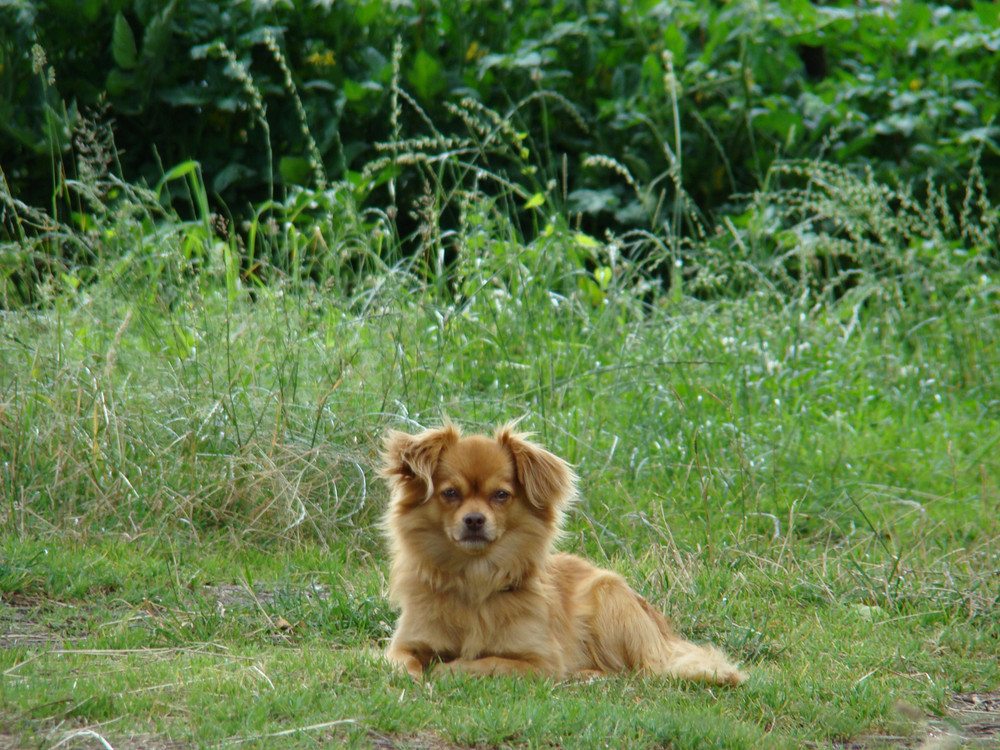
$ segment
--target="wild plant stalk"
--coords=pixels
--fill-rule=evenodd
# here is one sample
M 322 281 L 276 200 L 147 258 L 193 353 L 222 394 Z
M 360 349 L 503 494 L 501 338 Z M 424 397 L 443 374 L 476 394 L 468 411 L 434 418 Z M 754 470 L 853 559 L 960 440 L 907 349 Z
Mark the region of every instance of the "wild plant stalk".
M 261 128 L 263 135 L 263 144 L 266 154 L 266 162 L 270 167 L 268 171 L 268 203 L 273 202 L 275 197 L 274 193 L 273 170 L 274 163 L 271 139 L 270 127 L 267 116 L 267 108 L 262 95 L 253 78 L 251 71 L 242 63 L 234 52 L 222 41 L 218 41 L 209 48 L 210 54 L 216 55 L 227 61 L 227 73 L 241 83 L 244 92 L 249 98 L 256 122 Z
M 670 245 L 672 253 L 671 274 L 672 296 L 675 302 L 680 300 L 683 294 L 682 279 L 683 263 L 679 245 L 682 228 L 681 224 L 683 207 L 682 198 L 684 194 L 682 183 L 682 148 L 681 127 L 678 100 L 680 85 L 673 68 L 673 54 L 665 50 L 662 56 L 665 70 L 664 87 L 670 100 L 674 135 L 674 147 L 672 151 L 664 144 L 664 148 L 667 154 L 669 166 L 668 172 L 674 187 L 674 201 L 670 236 Z
M 308 123 L 308 117 L 297 91 L 291 70 L 287 63 L 276 38 L 272 31 L 268 29 L 264 33 L 265 43 L 282 72 L 284 85 L 287 93 L 292 99 L 301 125 L 301 132 L 306 141 L 309 157 L 309 163 L 315 177 L 317 190 L 323 191 L 327 188 L 328 183 L 322 157 Z M 339 161 L 343 162 L 342 146 L 338 135 L 337 142 L 339 153 Z

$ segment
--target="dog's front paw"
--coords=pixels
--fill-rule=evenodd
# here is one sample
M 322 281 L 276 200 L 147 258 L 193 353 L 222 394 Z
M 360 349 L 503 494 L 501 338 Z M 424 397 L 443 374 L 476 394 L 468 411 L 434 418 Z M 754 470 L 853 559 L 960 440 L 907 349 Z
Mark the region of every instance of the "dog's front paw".
M 416 654 L 403 650 L 391 649 L 386 655 L 386 659 L 397 671 L 407 673 L 415 680 L 422 682 L 424 674 L 424 664 Z
M 458 674 L 467 673 L 471 670 L 463 669 L 464 663 L 459 659 L 448 661 L 438 661 L 431 665 L 429 673 L 433 675 L 452 674 Z

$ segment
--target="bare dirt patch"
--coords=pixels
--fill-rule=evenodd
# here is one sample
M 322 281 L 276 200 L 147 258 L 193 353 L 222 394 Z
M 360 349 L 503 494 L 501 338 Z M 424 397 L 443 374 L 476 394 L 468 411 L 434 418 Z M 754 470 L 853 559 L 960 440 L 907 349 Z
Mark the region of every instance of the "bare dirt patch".
M 74 617 L 70 606 L 57 602 L 25 596 L 0 596 L 0 649 L 24 648 L 34 650 L 56 648 L 62 648 L 73 639 Z M 48 619 L 43 616 L 42 612 L 51 612 L 55 610 L 61 610 Z M 58 619 L 58 626 L 51 624 L 52 619 Z M 0 749 L 4 746 L 0 738 Z
M 471 746 L 464 746 L 450 743 L 431 733 L 427 732 L 405 737 L 384 735 L 376 732 L 370 732 L 368 736 L 372 743 L 373 750 L 490 750 L 490 746 L 481 745 Z
M 901 709 L 901 713 L 910 717 L 916 728 L 909 736 L 889 735 L 870 735 L 831 746 L 839 750 L 862 750 L 914 748 L 918 750 L 955 750 L 959 748 L 1000 748 L 1000 691 L 956 693 L 952 695 L 944 716 L 931 716 L 911 715 L 911 710 Z M 809 743 L 815 747 L 823 747 L 817 743 Z
M 219 606 L 232 609 L 248 609 L 273 604 L 277 597 L 277 592 L 265 587 L 255 587 L 253 590 L 242 584 L 210 584 L 203 587 L 202 593 L 215 601 Z M 298 592 L 306 598 L 328 599 L 330 595 L 330 590 L 327 586 L 313 585 Z
M 963 693 L 953 695 L 949 704 L 949 715 L 959 726 L 962 738 L 968 743 L 977 744 L 983 747 L 1000 747 L 1000 691 Z

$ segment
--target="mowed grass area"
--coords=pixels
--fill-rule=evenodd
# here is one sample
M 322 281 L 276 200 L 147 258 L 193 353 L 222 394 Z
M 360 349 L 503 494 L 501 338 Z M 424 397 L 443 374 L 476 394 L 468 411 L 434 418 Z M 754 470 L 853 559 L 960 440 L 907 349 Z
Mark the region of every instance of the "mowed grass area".
M 363 747 L 817 747 L 920 743 L 931 727 L 960 730 L 946 715 L 954 694 L 988 695 L 1000 688 L 1000 293 L 996 268 L 959 243 L 928 259 L 899 236 L 892 255 L 854 266 L 844 285 L 771 283 L 745 234 L 729 246 L 730 256 L 695 269 L 729 278 L 713 287 L 664 286 L 609 244 L 554 225 L 529 244 L 487 222 L 484 209 L 459 230 L 459 257 L 442 276 L 418 261 L 381 262 L 373 237 L 359 243 L 365 274 L 316 280 L 278 274 L 266 285 L 239 280 L 223 254 L 188 263 L 182 222 L 130 239 L 126 224 L 116 227 L 125 252 L 97 265 L 91 282 L 53 281 L 33 308 L 5 311 L 0 319 L 0 745 L 58 747 L 298 746 L 331 740 Z M 723 690 L 627 676 L 587 683 L 521 679 L 439 679 L 422 686 L 389 671 L 377 658 L 395 618 L 384 599 L 387 562 L 377 523 L 387 495 L 373 472 L 382 431 L 433 425 L 445 415 L 474 431 L 521 415 L 538 440 L 577 465 L 583 489 L 561 546 L 621 572 L 695 640 L 714 640 L 742 661 L 752 676 L 742 688 Z M 594 262 L 568 262 L 583 247 Z

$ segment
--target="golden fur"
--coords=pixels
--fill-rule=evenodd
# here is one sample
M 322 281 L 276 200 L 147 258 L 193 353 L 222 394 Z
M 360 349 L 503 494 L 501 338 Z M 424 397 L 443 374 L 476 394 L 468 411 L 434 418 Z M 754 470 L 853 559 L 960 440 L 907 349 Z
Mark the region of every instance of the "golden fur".
M 386 654 L 389 661 L 419 680 L 427 669 L 484 674 L 531 672 L 557 677 L 635 671 L 722 684 L 739 684 L 746 676 L 714 646 L 693 644 L 676 635 L 665 618 L 615 574 L 598 568 L 576 556 L 550 552 L 559 531 L 563 510 L 576 496 L 576 476 L 564 461 L 517 432 L 513 423 L 498 427 L 493 437 L 463 436 L 457 427 L 449 424 L 414 435 L 393 431 L 385 439 L 380 475 L 387 480 L 392 496 L 383 524 L 391 545 L 390 599 L 402 610 Z

